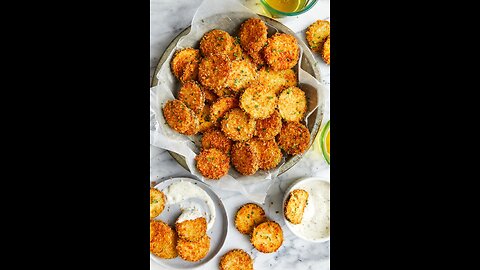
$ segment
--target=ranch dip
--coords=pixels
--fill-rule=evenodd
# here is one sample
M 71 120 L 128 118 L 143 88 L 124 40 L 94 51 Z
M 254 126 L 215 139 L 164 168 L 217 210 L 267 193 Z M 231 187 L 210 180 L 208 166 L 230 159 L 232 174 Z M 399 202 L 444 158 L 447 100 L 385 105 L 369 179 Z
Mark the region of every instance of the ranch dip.
M 300 224 L 289 224 L 291 229 L 297 234 L 303 236 L 304 238 L 316 241 L 329 236 L 330 234 L 330 188 L 329 183 L 317 180 L 313 180 L 311 181 L 305 181 L 295 185 L 293 189 L 302 189 L 309 193 L 307 204 L 305 208 L 302 220 Z
M 177 220 L 177 222 L 182 222 L 186 220 L 192 220 L 201 217 L 205 217 L 207 221 L 207 230 L 211 229 L 215 221 L 216 213 L 214 203 L 208 194 L 202 189 L 196 185 L 188 181 L 179 181 L 170 185 L 163 191 L 167 199 L 166 205 L 170 205 L 179 203 L 182 210 L 182 213 Z M 207 208 L 209 209 L 206 212 L 201 210 Z M 206 207 L 202 207 L 203 203 Z

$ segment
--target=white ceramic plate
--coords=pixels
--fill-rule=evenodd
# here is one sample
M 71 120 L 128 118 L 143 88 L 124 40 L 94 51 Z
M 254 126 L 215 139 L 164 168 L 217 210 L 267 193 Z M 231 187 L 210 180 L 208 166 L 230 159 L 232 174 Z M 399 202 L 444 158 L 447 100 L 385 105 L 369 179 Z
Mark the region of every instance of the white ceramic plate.
M 290 192 L 298 188 L 303 189 L 310 193 L 308 189 L 308 185 L 313 182 L 320 181 L 328 184 L 328 194 L 330 194 L 330 182 L 322 178 L 314 177 L 308 178 L 301 178 L 293 182 L 284 194 L 282 208 L 282 212 L 283 218 L 287 226 L 292 233 L 298 237 L 307 241 L 316 243 L 325 242 L 330 240 L 330 235 L 327 236 L 320 239 L 316 239 L 316 240 L 308 238 L 302 234 L 297 233 L 293 228 L 294 224 L 290 223 L 285 217 L 285 211 L 284 213 L 285 207 L 284 209 L 285 202 Z M 330 200 L 330 197 L 327 198 Z M 330 203 L 328 200 L 328 204 Z M 330 226 L 330 224 L 327 225 Z
M 209 251 L 205 258 L 197 262 L 189 262 L 178 257 L 174 259 L 162 259 L 150 253 L 151 259 L 162 267 L 159 269 L 195 269 L 200 267 L 215 257 L 222 247 L 226 239 L 228 224 L 228 218 L 223 204 L 221 200 L 205 183 L 189 178 L 185 178 L 174 178 L 162 181 L 154 187 L 157 189 L 163 190 L 173 183 L 180 181 L 187 181 L 196 185 L 205 191 L 211 198 L 215 206 L 216 216 L 215 222 L 212 228 L 207 231 L 207 235 L 211 238 Z M 180 206 L 176 204 L 174 205 L 166 206 L 163 212 L 159 216 L 154 219 L 158 220 L 162 220 L 174 228 L 175 222 L 181 213 Z

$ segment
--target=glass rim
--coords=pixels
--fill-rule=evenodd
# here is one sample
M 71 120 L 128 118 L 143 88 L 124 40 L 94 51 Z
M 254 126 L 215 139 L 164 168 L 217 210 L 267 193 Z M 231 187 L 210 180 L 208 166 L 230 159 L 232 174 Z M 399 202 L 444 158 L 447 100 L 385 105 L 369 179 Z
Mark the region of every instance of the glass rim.
M 330 129 L 330 120 L 328 120 L 320 134 L 320 140 L 319 142 L 321 146 L 321 150 L 324 157 L 328 164 L 330 164 L 330 155 L 331 154 L 327 153 L 326 144 L 326 136 Z
M 281 11 L 270 6 L 266 0 L 260 0 L 260 1 L 266 8 L 275 12 L 276 13 L 283 15 L 289 16 L 293 16 L 298 15 L 304 13 L 312 8 L 314 4 L 318 2 L 318 0 L 311 0 L 302 10 L 293 12 L 287 12 Z

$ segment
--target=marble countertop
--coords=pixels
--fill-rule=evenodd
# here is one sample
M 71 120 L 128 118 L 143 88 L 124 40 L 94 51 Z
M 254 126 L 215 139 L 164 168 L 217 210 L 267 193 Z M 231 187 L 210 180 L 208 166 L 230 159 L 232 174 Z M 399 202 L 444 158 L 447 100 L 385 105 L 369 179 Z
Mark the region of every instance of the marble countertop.
M 227 237 L 224 245 L 217 256 L 199 269 L 218 269 L 218 265 L 221 255 L 235 248 L 243 249 L 251 255 L 254 260 L 254 269 L 330 269 L 330 241 L 323 243 L 312 243 L 302 240 L 291 233 L 285 224 L 281 216 L 282 199 L 285 191 L 292 182 L 301 177 L 318 176 L 330 180 L 330 168 L 321 155 L 315 144 L 294 167 L 273 181 L 263 206 L 268 218 L 276 221 L 282 226 L 284 234 L 284 242 L 282 246 L 277 252 L 270 254 L 261 253 L 254 249 L 247 238 L 236 230 L 233 223 L 233 218 L 237 209 L 242 205 L 250 201 L 239 193 L 212 188 L 223 201 L 230 219 Z M 173 38 L 185 28 L 189 26 L 195 11 L 203 0 L 150 0 L 150 76 L 152 77 L 157 64 L 163 52 Z M 191 177 L 190 173 L 182 167 L 165 150 L 150 146 L 150 180 L 152 185 L 170 177 L 186 176 Z M 330 0 L 320 0 L 310 11 L 295 17 L 277 19 L 294 31 L 305 41 L 304 34 L 306 27 L 318 19 L 330 20 Z M 316 56 L 322 77 L 321 81 L 329 91 L 330 81 L 329 69 L 317 54 Z M 245 6 L 262 15 L 263 11 L 257 0 L 237 0 Z M 151 260 L 150 269 L 161 269 L 156 263 Z

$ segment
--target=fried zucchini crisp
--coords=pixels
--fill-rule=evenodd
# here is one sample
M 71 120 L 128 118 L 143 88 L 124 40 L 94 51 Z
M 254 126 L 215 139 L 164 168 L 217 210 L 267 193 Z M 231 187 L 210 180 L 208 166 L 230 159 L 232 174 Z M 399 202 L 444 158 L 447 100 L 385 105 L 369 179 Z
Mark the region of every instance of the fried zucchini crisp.
M 249 254 L 244 251 L 240 249 L 233 249 L 228 252 L 222 256 L 219 265 L 219 269 L 222 270 L 253 270 L 253 261 Z
M 296 189 L 289 193 L 287 200 L 285 202 L 284 208 L 285 218 L 293 224 L 300 224 L 302 220 L 304 211 L 307 204 L 309 193 L 304 190 L 300 189 Z
M 150 220 L 150 252 L 157 256 L 161 258 L 167 259 L 171 259 L 177 257 L 176 244 L 177 246 L 177 234 L 172 228 L 162 221 L 158 220 Z
M 283 242 L 283 232 L 281 226 L 277 223 L 273 221 L 266 221 L 256 226 L 253 231 L 251 235 L 250 241 L 255 248 L 259 251 L 263 253 L 271 253 L 277 251 L 281 246 Z
M 265 213 L 263 209 L 259 205 L 252 203 L 248 203 L 240 207 L 236 213 L 235 220 L 235 226 L 240 233 L 250 235 L 254 227 L 259 224 L 267 221 Z

